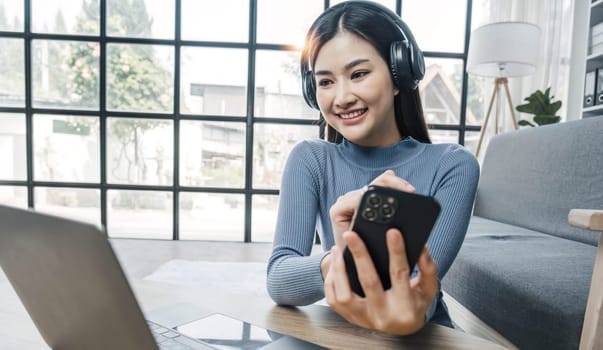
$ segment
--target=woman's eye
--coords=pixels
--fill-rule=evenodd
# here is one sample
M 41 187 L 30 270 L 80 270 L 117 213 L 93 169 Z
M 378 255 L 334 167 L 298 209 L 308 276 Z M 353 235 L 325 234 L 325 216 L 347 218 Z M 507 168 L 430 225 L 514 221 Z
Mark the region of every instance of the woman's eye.
M 361 78 L 369 73 L 368 71 L 357 71 L 359 72 L 354 72 L 351 77 L 353 79 Z
M 323 87 L 327 86 L 331 84 L 331 81 L 326 79 L 322 79 L 318 81 L 318 85 L 322 87 Z

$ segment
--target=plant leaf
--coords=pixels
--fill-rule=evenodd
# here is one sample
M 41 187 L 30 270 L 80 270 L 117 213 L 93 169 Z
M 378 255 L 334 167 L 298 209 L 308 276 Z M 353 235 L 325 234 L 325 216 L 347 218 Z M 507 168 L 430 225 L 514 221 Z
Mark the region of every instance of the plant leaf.
M 557 123 L 560 119 L 560 117 L 558 116 L 547 114 L 543 114 L 539 115 L 534 116 L 534 122 L 535 122 L 539 125 L 543 125 Z
M 518 123 L 520 126 L 528 126 L 535 127 L 535 125 L 534 125 L 528 121 L 526 120 L 519 120 Z

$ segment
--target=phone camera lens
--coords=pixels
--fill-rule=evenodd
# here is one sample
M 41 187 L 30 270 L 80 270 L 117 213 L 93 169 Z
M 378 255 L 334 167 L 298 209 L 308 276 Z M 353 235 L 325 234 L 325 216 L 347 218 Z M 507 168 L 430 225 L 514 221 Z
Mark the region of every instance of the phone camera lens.
M 367 201 L 369 205 L 376 208 L 377 207 L 382 203 L 382 199 L 378 195 L 373 193 L 369 196 L 368 201 Z
M 384 204 L 381 208 L 381 213 L 384 217 L 389 219 L 389 218 L 393 217 L 394 213 L 394 208 L 393 208 L 388 204 Z
M 371 221 L 372 221 L 376 220 L 377 216 L 377 212 L 371 208 L 369 207 L 367 207 L 363 212 L 363 216 L 366 220 Z

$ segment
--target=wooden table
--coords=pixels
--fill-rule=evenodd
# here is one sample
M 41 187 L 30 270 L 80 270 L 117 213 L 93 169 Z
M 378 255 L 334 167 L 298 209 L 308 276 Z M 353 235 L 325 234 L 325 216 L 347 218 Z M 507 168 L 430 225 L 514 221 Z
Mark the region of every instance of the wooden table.
M 348 323 L 326 306 L 316 305 L 294 308 L 276 306 L 269 297 L 238 293 L 229 295 L 228 291 L 178 285 L 149 281 L 130 275 L 130 281 L 141 307 L 149 319 L 169 323 L 170 313 L 165 311 L 175 311 L 172 316 L 182 322 L 188 317 L 192 318 L 217 312 L 237 318 L 259 326 L 335 349 L 504 349 L 504 347 L 459 331 L 436 325 L 427 325 L 418 333 L 411 336 L 399 337 L 360 328 Z M 0 349 L 9 350 L 23 350 L 48 349 L 4 274 L 0 270 Z M 186 315 L 188 309 L 191 315 Z
M 504 349 L 504 347 L 459 331 L 436 325 L 428 325 L 421 331 L 415 335 L 404 337 L 393 336 L 378 332 L 364 329 L 350 324 L 326 306 L 314 305 L 298 308 L 277 306 L 269 298 L 251 295 L 233 294 L 201 288 L 185 288 L 156 282 L 140 281 L 135 284 L 136 295 L 142 302 L 143 309 L 152 315 L 154 310 L 168 309 L 179 303 L 197 305 L 209 315 L 216 312 L 228 315 L 271 330 L 286 334 L 333 349 Z

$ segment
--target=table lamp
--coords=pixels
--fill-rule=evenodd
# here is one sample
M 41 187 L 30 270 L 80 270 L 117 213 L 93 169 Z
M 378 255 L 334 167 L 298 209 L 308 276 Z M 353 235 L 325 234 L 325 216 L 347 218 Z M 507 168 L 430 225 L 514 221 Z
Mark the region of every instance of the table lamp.
M 494 102 L 495 100 L 497 106 L 495 116 L 495 130 L 494 134 L 498 134 L 499 112 L 499 105 L 503 86 L 506 95 L 506 99 L 510 110 L 514 129 L 518 128 L 515 114 L 509 91 L 507 78 L 525 76 L 531 74 L 535 71 L 539 49 L 540 29 L 536 25 L 523 22 L 496 22 L 479 27 L 471 33 L 467 62 L 467 70 L 470 74 L 495 78 L 494 88 L 490 99 L 488 108 L 481 131 L 475 155 L 478 156 Z

